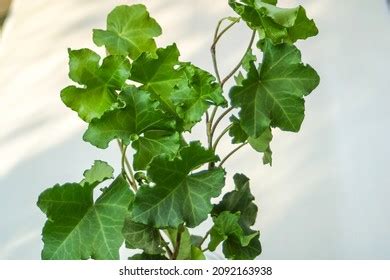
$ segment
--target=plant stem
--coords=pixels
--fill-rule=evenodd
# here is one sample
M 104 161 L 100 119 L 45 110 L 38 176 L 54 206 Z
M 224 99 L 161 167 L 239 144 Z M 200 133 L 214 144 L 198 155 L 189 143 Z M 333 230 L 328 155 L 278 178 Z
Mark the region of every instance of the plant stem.
M 213 145 L 213 147 L 212 147 L 214 151 L 215 151 L 219 142 L 222 138 L 229 130 L 233 125 L 234 124 L 230 124 L 230 125 L 226 127 L 216 139 Z
M 243 56 L 240 61 L 230 73 L 223 79 L 221 83 L 221 87 L 223 87 L 226 82 L 230 79 L 241 66 L 243 61 L 244 60 L 246 55 L 251 48 L 255 38 L 256 32 L 257 31 L 253 31 L 252 34 L 250 41 L 246 50 Z
M 183 225 L 182 225 L 178 227 L 177 233 L 176 240 L 174 248 L 174 250 L 173 254 L 171 258 L 172 260 L 176 260 L 179 253 L 181 243 L 181 239 L 182 235 L 184 228 L 183 230 Z
M 228 159 L 236 152 L 247 144 L 247 142 L 244 142 L 244 143 L 232 150 L 221 162 L 218 167 L 221 167 L 226 161 Z
M 166 249 L 169 259 L 172 259 L 173 253 L 169 246 L 168 245 L 168 244 L 163 237 L 163 236 L 160 231 L 159 229 L 159 235 L 162 241 L 163 245 L 164 248 Z
M 200 243 L 199 245 L 200 249 L 201 247 L 209 235 L 211 230 L 212 229 L 208 230 L 203 238 Z
M 126 147 L 128 146 L 123 145 L 119 139 L 117 139 L 117 142 L 119 147 L 121 151 L 122 157 L 122 170 L 125 172 L 126 176 L 127 177 L 128 177 L 125 167 L 126 166 L 128 171 L 130 175 L 129 182 L 130 185 L 136 193 L 137 189 L 137 184 L 134 175 L 133 171 L 129 162 L 126 156 Z
M 221 25 L 223 21 L 227 19 L 228 18 L 223 18 L 218 22 L 214 35 L 214 39 L 210 49 L 212 57 L 213 64 L 214 70 L 215 73 L 218 81 L 221 85 L 221 89 L 223 87 L 221 83 L 222 83 L 219 71 L 216 54 L 216 45 L 224 33 L 227 31 L 235 24 L 239 21 L 239 18 L 231 23 L 226 27 L 219 33 L 219 30 Z M 212 125 L 218 106 L 215 106 L 210 117 L 209 121 Z
M 222 119 L 234 109 L 235 108 L 231 107 L 229 108 L 222 113 L 215 122 L 212 127 L 211 132 L 211 138 L 213 138 L 213 136 L 216 130 L 218 125 Z
M 211 51 L 212 55 L 214 68 L 219 82 L 220 82 L 221 88 L 223 88 L 225 84 L 236 72 L 242 65 L 244 59 L 246 55 L 251 48 L 253 44 L 255 38 L 256 32 L 253 30 L 250 41 L 246 50 L 244 54 L 239 62 L 229 74 L 221 81 L 218 68 L 216 57 L 216 44 L 223 34 L 230 28 L 238 21 L 233 22 L 228 26 L 220 33 L 218 34 L 219 27 L 223 20 L 223 18 L 217 25 L 216 32 L 214 36 L 214 41 L 211 47 Z M 226 115 L 230 113 L 233 109 L 233 107 L 229 108 L 222 113 L 214 123 L 214 121 L 218 108 L 216 105 L 213 109 L 210 119 L 208 117 L 207 129 L 208 133 L 207 138 L 208 136 L 208 145 L 210 149 L 217 145 L 213 144 L 213 140 L 214 134 L 219 124 Z M 209 164 L 209 168 L 213 166 L 213 164 Z

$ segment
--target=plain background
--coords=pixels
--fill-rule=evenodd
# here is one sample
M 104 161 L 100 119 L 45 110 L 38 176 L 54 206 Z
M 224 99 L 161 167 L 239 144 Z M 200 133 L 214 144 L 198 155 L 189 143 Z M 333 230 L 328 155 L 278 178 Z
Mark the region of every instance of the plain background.
M 279 6 L 292 7 L 302 3 L 310 17 L 315 19 L 320 31 L 319 36 L 297 44 L 303 52 L 303 61 L 312 65 L 321 76 L 321 85 L 306 100 L 306 118 L 299 134 L 275 131 L 272 146 L 274 154 L 272 168 L 261 164 L 261 156 L 248 148 L 239 153 L 226 165 L 229 177 L 239 171 L 251 178 L 251 183 L 260 211 L 256 228 L 260 229 L 263 248 L 261 259 L 390 259 L 390 220 L 389 137 L 390 111 L 389 76 L 390 26 L 389 11 L 385 0 L 345 0 L 297 1 L 279 0 Z M 37 0 L 31 1 L 15 0 L 0 42 L 0 183 L 0 259 L 39 259 L 42 246 L 40 232 L 45 219 L 35 204 L 40 192 L 58 182 L 79 181 L 83 171 L 91 165 L 94 159 L 106 160 L 118 168 L 119 154 L 114 144 L 107 150 L 99 150 L 81 140 L 85 124 L 70 110 L 62 104 L 59 95 L 60 90 L 71 82 L 67 78 L 67 48 L 89 47 L 102 53 L 103 49 L 92 45 L 91 28 L 105 28 L 106 14 L 118 3 L 144 3 L 163 28 L 164 33 L 157 41 L 161 47 L 177 41 L 182 60 L 188 60 L 212 72 L 209 48 L 216 22 L 223 16 L 235 15 L 224 0 L 165 0 L 155 1 Z M 239 24 L 222 40 L 218 50 L 219 63 L 222 73 L 227 73 L 239 60 L 249 40 L 250 33 L 244 24 Z M 231 148 L 227 137 L 218 152 L 225 155 Z M 203 125 L 194 130 L 194 138 L 203 137 Z M 206 221 L 203 230 L 210 225 Z M 218 258 L 218 253 L 210 257 Z

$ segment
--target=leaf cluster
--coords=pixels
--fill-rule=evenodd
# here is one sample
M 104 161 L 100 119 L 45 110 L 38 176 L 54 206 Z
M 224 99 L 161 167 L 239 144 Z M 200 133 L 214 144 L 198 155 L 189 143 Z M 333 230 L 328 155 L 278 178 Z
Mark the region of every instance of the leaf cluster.
M 249 179 L 241 173 L 234 176 L 235 189 L 225 194 L 218 204 L 212 204 L 211 200 L 220 196 L 225 185 L 226 172 L 223 167 L 224 162 L 237 150 L 247 144 L 263 155 L 263 164 L 272 164 L 271 140 L 273 128 L 298 133 L 304 117 L 304 98 L 316 88 L 320 79 L 313 68 L 302 63 L 300 50 L 293 44 L 298 40 L 314 36 L 319 33 L 313 21 L 308 19 L 304 7 L 285 9 L 276 6 L 276 0 L 229 0 L 229 4 L 239 17 L 226 17 L 218 23 L 211 49 L 216 76 L 188 62 L 180 60 L 180 52 L 175 43 L 160 48 L 154 39 L 162 34 L 161 26 L 149 14 L 144 5 L 118 6 L 108 15 L 106 29 L 93 29 L 93 41 L 98 46 L 104 46 L 107 54 L 103 59 L 91 49 L 69 50 L 69 78 L 75 83 L 61 90 L 61 98 L 64 104 L 76 113 L 88 126 L 83 136 L 84 141 L 105 150 L 113 140 L 120 145 L 122 171 L 114 178 L 114 169 L 106 163 L 97 160 L 80 182 L 57 185 L 47 189 L 39 196 L 38 205 L 47 218 L 42 234 L 44 244 L 42 259 L 119 259 L 119 249 L 124 242 L 128 249 L 141 249 L 142 253 L 134 255 L 130 259 L 205 259 L 204 251 L 215 251 L 220 244 L 227 259 L 253 259 L 261 253 L 260 232 L 253 229 L 258 210 L 249 186 Z M 247 51 L 235 69 L 224 80 L 219 75 L 216 53 L 216 46 L 221 36 L 242 19 L 253 32 Z M 184 135 L 202 120 L 206 120 L 207 148 L 199 141 L 187 142 Z M 236 148 L 222 159 L 217 154 L 218 143 L 227 132 Z M 214 224 L 204 236 L 193 236 L 190 231 L 210 217 Z M 230 114 L 230 124 L 215 140 L 214 135 L 221 120 Z M 223 85 L 235 74 L 235 85 L 224 94 Z M 127 159 L 127 147 L 133 148 L 132 160 Z M 224 112 L 217 118 L 217 108 L 224 108 Z M 232 114 L 233 109 L 238 109 L 238 115 Z M 257 37 L 256 47 L 251 46 Z M 222 30 L 224 22 L 230 23 Z

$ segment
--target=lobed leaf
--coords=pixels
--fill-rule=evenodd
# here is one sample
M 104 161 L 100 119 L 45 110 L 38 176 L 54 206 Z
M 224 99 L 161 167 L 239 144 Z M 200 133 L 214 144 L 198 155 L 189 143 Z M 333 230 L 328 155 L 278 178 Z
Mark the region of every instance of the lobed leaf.
M 209 250 L 215 250 L 218 245 L 223 241 L 223 252 L 226 257 L 230 259 L 253 259 L 261 253 L 261 245 L 259 239 L 259 232 L 249 228 L 255 224 L 258 208 L 253 202 L 254 198 L 250 191 L 249 180 L 245 175 L 239 174 L 234 175 L 235 190 L 225 194 L 220 203 L 214 206 L 211 214 L 213 217 L 214 225 L 210 233 L 211 239 L 209 245 Z
M 130 63 L 126 57 L 122 56 L 109 56 L 104 59 L 102 65 L 98 65 L 101 57 L 91 50 L 87 49 L 69 50 L 69 68 L 70 66 L 69 77 L 84 87 L 68 86 L 61 91 L 61 98 L 65 105 L 77 112 L 80 118 L 89 123 L 92 119 L 101 117 L 105 112 L 118 106 L 116 91 L 121 89 L 128 78 L 130 74 Z
M 274 44 L 285 43 L 293 43 L 300 39 L 305 39 L 309 37 L 315 36 L 318 34 L 318 30 L 313 20 L 308 19 L 305 10 L 301 5 L 295 8 L 282 8 L 276 7 L 276 1 L 252 0 L 244 0 L 240 1 L 234 0 L 229 0 L 229 4 L 235 12 L 237 12 L 247 23 L 250 28 L 259 31 L 262 39 L 265 38 L 270 39 Z
M 131 5 L 132 6 L 122 5 L 117 7 L 107 16 L 107 30 L 103 30 L 97 29 L 93 30 L 93 40 L 96 45 L 100 46 L 104 45 L 110 54 L 113 54 L 129 56 L 133 60 L 137 58 L 144 52 L 154 53 L 156 49 L 156 45 L 153 38 L 159 36 L 162 32 L 161 28 L 155 20 L 149 16 L 149 14 L 145 6 L 141 4 Z
M 133 141 L 133 147 L 138 151 L 134 156 L 134 167 L 136 170 L 145 169 L 154 156 L 162 154 L 168 155 L 171 159 L 175 156 L 180 146 L 180 140 L 179 135 L 175 130 L 175 121 L 157 108 L 158 102 L 152 100 L 147 92 L 140 90 L 132 85 L 123 90 L 118 98 L 125 104 L 123 108 L 117 108 L 106 113 L 99 119 L 95 119 L 90 123 L 88 128 L 83 137 L 84 140 L 100 148 L 107 148 L 110 141 L 114 139 L 120 139 L 126 145 Z
M 132 219 L 137 222 L 151 225 L 157 228 L 161 228 L 168 227 L 175 228 L 183 222 L 189 227 L 194 227 L 206 219 L 212 208 L 210 199 L 219 195 L 224 184 L 224 170 L 220 168 L 192 173 L 191 172 L 206 163 L 219 160 L 212 151 L 203 149 L 199 142 L 192 142 L 188 147 L 184 147 L 180 152 L 180 156 L 171 161 L 165 156 L 159 156 L 154 158 L 148 169 L 148 177 L 155 183 L 155 187 L 141 187 L 137 193 L 132 210 Z
M 308 65 L 301 64 L 301 55 L 299 50 L 295 46 L 286 44 L 274 45 L 268 40 L 265 40 L 262 47 L 264 52 L 263 61 L 258 70 L 253 62 L 246 78 L 242 81 L 242 85 L 233 87 L 230 92 L 231 101 L 233 106 L 241 109 L 239 113 L 240 121 L 242 128 L 250 137 L 257 138 L 265 132 L 270 126 L 274 127 L 278 127 L 283 130 L 297 132 L 299 130 L 304 117 L 304 96 L 307 95 L 319 85 L 319 77 L 313 68 Z
M 95 202 L 93 200 L 93 190 L 100 183 L 112 176 L 112 169 L 105 163 L 96 161 L 91 170 L 85 172 L 86 176 L 80 183 L 70 183 L 63 185 L 57 185 L 44 191 L 40 196 L 37 204 L 41 210 L 45 213 L 48 219 L 42 231 L 44 246 L 42 253 L 42 259 L 119 259 L 119 249 L 123 242 L 123 237 L 121 233 L 128 207 L 132 201 L 134 196 L 130 190 L 128 185 L 122 176 L 117 177 L 113 183 L 107 188 L 103 192 Z M 102 170 L 102 174 L 97 174 L 98 170 Z
M 126 247 L 132 249 L 142 249 L 146 253 L 152 255 L 156 255 L 164 253 L 164 251 L 162 248 L 163 244 L 163 240 L 162 240 L 158 229 L 150 226 L 134 222 L 130 217 L 127 217 L 125 221 L 124 227 L 122 231 L 123 235 L 125 238 Z
M 223 96 L 221 86 L 216 81 L 215 77 L 209 73 L 191 64 L 187 63 L 182 66 L 187 78 L 182 80 L 182 82 L 177 85 L 177 89 L 172 93 L 172 101 L 177 106 L 176 110 L 178 114 L 184 121 L 187 125 L 187 127 L 191 127 L 195 123 L 199 122 L 204 114 L 211 105 L 220 106 L 226 106 L 227 102 Z

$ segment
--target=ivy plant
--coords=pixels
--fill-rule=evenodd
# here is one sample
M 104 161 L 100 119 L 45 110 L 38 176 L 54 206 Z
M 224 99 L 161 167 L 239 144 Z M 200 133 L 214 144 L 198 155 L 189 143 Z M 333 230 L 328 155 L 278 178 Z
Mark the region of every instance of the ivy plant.
M 61 90 L 61 100 L 87 124 L 83 139 L 101 150 L 107 148 L 112 141 L 117 142 L 121 156 L 121 170 L 116 173 L 108 163 L 96 160 L 90 169 L 86 170 L 80 182 L 58 184 L 45 190 L 39 197 L 37 205 L 47 217 L 42 233 L 44 245 L 42 259 L 119 259 L 119 250 L 123 244 L 130 249 L 140 249 L 129 259 L 205 259 L 204 251 L 215 251 L 220 245 L 227 259 L 253 259 L 261 253 L 260 234 L 254 227 L 258 210 L 251 192 L 249 178 L 239 173 L 234 175 L 234 190 L 222 195 L 226 177 L 225 162 L 242 147 L 249 145 L 256 152 L 263 153 L 263 164 L 272 164 L 271 142 L 273 129 L 278 128 L 284 131 L 299 132 L 304 116 L 304 98 L 319 85 L 319 77 L 312 67 L 302 62 L 300 50 L 293 43 L 317 35 L 318 31 L 314 22 L 307 17 L 303 7 L 287 8 L 276 7 L 276 0 L 229 0 L 228 4 L 237 15 L 223 18 L 218 22 L 211 47 L 211 54 L 215 76 L 189 62 L 181 61 L 177 44 L 159 47 L 154 39 L 162 34 L 162 29 L 155 19 L 151 17 L 144 5 L 118 6 L 108 14 L 106 30 L 93 29 L 93 41 L 98 46 L 105 47 L 106 55 L 104 59 L 91 49 L 69 50 L 69 77 L 75 83 Z M 247 48 L 238 64 L 226 77 L 222 77 L 218 68 L 216 50 L 221 37 L 242 20 L 252 32 Z M 184 134 L 190 132 L 195 125 L 205 123 L 205 141 L 186 141 Z M 218 145 L 223 137 L 230 137 L 235 147 L 229 154 L 218 155 Z M 192 235 L 190 231 L 209 218 L 214 224 L 201 236 Z M 231 117 L 227 128 L 219 127 L 222 119 Z M 232 78 L 235 84 L 229 89 L 225 89 L 226 82 Z M 129 146 L 133 151 L 131 159 L 126 156 Z M 221 197 L 216 205 L 210 200 Z

